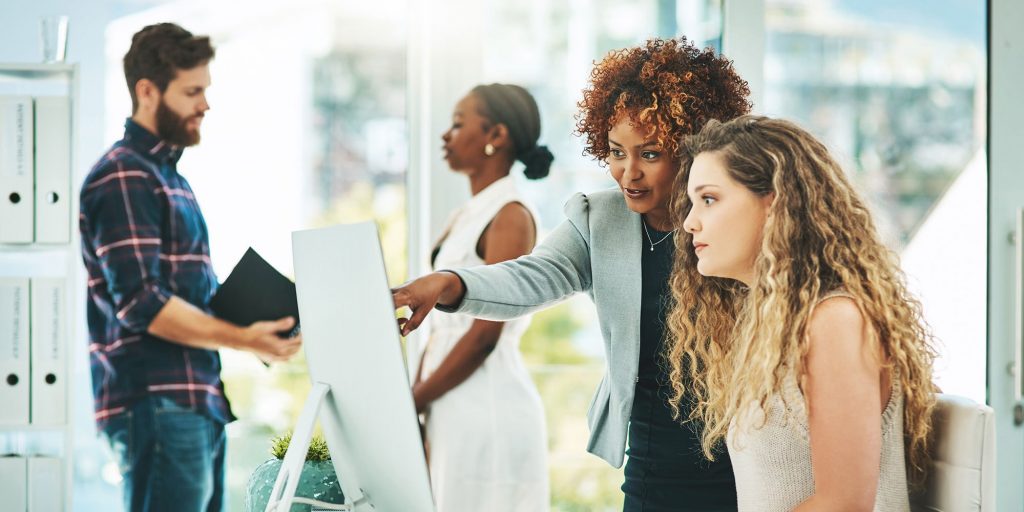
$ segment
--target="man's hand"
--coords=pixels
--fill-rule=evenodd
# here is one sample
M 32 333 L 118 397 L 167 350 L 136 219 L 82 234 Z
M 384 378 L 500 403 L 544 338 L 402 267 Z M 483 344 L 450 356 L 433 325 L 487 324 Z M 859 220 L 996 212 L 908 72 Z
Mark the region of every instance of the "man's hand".
M 274 321 L 264 321 L 256 322 L 245 328 L 243 334 L 244 344 L 239 348 L 253 353 L 266 362 L 285 362 L 295 355 L 301 347 L 302 339 L 301 334 L 291 338 L 283 338 L 277 333 L 290 331 L 295 325 L 294 317 L 285 317 Z
M 148 333 L 179 345 L 207 350 L 216 350 L 227 348 L 252 352 L 265 362 L 274 362 L 287 361 L 301 348 L 302 338 L 298 336 L 283 339 L 278 333 L 288 333 L 295 325 L 295 318 L 287 317 L 272 321 L 256 322 L 247 327 L 241 327 L 209 315 L 186 301 L 173 295 L 148 326 Z

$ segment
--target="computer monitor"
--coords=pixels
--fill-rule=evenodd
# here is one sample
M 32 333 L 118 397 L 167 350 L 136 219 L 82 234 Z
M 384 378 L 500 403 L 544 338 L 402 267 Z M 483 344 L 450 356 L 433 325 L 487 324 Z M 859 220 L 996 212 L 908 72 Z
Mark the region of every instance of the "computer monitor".
M 408 376 L 403 357 L 394 307 L 386 276 L 376 225 L 373 221 L 293 232 L 293 258 L 304 348 L 312 382 L 330 385 L 319 416 L 342 489 L 347 498 L 358 499 L 354 511 L 397 512 L 435 512 L 427 468 Z

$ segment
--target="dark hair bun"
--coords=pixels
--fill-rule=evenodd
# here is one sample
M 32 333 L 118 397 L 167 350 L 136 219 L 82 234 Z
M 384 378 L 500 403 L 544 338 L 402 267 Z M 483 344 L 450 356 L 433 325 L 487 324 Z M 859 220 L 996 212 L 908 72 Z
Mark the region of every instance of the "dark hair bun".
M 524 175 L 531 180 L 536 180 L 544 178 L 549 174 L 550 166 L 554 159 L 553 155 L 546 146 L 538 145 L 533 148 L 520 158 L 525 165 Z

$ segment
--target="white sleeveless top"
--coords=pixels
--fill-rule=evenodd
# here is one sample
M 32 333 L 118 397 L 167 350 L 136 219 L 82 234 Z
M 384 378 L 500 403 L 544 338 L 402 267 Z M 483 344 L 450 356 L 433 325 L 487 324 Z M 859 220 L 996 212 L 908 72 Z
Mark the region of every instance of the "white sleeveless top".
M 770 397 L 763 413 L 754 403 L 743 422 L 752 426 L 741 432 L 735 422 L 729 429 L 727 443 L 736 479 L 739 511 L 789 512 L 813 495 L 815 490 L 812 466 L 808 419 L 805 399 L 799 387 L 795 373 L 791 372 L 783 379 L 782 394 Z M 878 512 L 901 512 L 910 511 L 904 451 L 903 420 L 904 401 L 898 378 L 894 375 L 890 400 L 881 415 L 882 434 L 880 472 L 874 510 Z M 850 296 L 844 292 L 832 292 L 819 299 L 818 304 L 827 299 L 838 296 Z
M 519 352 L 520 338 L 531 322 L 528 316 L 505 322 L 496 346 L 483 363 L 470 377 L 430 405 L 427 414 L 427 433 L 431 482 L 438 512 L 496 512 L 511 511 L 532 512 L 549 510 L 550 496 L 548 479 L 546 430 L 542 402 Z M 480 237 L 498 212 L 510 202 L 519 202 L 532 211 L 518 192 L 511 177 L 505 177 L 493 183 L 475 196 L 453 215 L 434 264 L 435 270 L 484 265 L 476 250 Z M 467 315 L 436 312 L 430 316 L 430 337 L 423 354 L 421 378 L 425 379 L 435 371 L 476 319 Z

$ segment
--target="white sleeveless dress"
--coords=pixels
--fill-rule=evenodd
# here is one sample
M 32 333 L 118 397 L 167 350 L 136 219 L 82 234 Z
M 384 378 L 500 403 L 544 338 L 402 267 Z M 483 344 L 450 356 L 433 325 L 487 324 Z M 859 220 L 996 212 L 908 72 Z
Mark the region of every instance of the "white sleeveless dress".
M 495 349 L 470 377 L 430 405 L 427 412 L 426 433 L 430 448 L 429 467 L 433 492 L 438 512 L 459 512 L 548 511 L 550 505 L 545 421 L 542 403 L 519 352 L 520 338 L 529 325 L 530 317 L 523 317 L 505 323 Z M 501 208 L 512 201 L 526 205 L 510 176 L 494 182 L 454 214 L 434 263 L 434 269 L 458 268 L 485 264 L 475 251 L 480 236 Z M 437 313 L 431 315 L 431 334 L 422 358 L 421 378 L 426 379 L 436 370 L 474 321 L 469 315 Z

